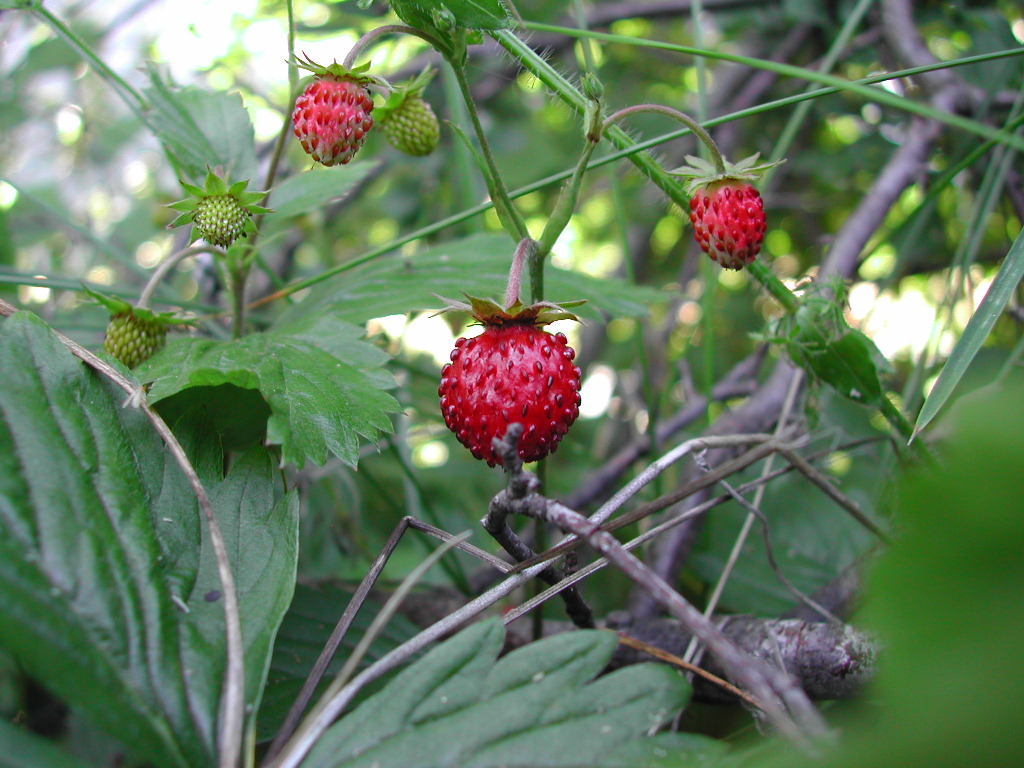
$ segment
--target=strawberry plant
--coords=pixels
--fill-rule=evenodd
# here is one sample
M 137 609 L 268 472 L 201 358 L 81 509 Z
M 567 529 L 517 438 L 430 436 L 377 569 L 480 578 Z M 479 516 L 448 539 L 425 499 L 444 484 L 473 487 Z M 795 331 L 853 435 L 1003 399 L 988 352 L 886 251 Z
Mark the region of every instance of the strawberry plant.
M 478 0 L 249 4 L 110 4 L 0 0 L 0 733 L 0 765 L 186 768 L 416 766 L 940 765 L 1011 764 L 1019 757 L 1020 546 L 1021 322 L 1024 15 L 1013 2 L 665 3 L 536 3 Z

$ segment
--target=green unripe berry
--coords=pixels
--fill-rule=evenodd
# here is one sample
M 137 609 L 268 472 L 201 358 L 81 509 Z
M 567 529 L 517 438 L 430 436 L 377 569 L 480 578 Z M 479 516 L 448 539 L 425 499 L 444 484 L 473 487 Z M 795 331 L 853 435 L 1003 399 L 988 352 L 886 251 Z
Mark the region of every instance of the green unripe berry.
M 408 98 L 385 118 L 381 125 L 385 135 L 391 144 L 407 155 L 419 157 L 431 154 L 437 146 L 440 136 L 440 127 L 438 119 L 429 104 L 419 96 Z
M 133 368 L 149 358 L 165 344 L 167 327 L 164 322 L 154 319 L 150 320 L 141 318 L 129 311 L 114 314 L 108 325 L 103 349 L 129 368 Z
M 211 244 L 226 248 L 232 244 L 242 233 L 249 218 L 249 213 L 239 202 L 236 197 L 230 194 L 223 194 L 203 198 L 197 205 L 194 218 L 194 225 L 201 237 Z

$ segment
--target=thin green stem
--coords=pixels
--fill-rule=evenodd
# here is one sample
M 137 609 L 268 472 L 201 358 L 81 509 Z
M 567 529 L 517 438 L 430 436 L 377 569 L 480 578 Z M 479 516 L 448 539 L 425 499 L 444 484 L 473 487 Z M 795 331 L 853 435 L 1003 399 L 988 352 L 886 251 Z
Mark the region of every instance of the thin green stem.
M 240 339 L 244 334 L 246 306 L 244 297 L 249 267 L 242 265 L 231 265 L 228 270 L 232 305 L 232 339 Z
M 686 55 L 707 57 L 741 64 L 774 72 L 783 76 L 820 83 L 905 112 L 937 120 L 947 125 L 987 138 L 991 138 L 1024 151 L 1024 139 L 963 116 L 937 109 L 927 103 L 899 96 L 889 91 L 831 75 L 783 63 L 692 47 L 539 23 L 526 23 L 526 29 L 574 37 L 584 36 L 602 41 L 670 51 Z M 966 57 L 960 60 L 943 62 L 923 68 L 915 68 L 916 71 L 928 71 L 971 63 L 978 57 Z M 1024 48 L 1015 48 L 983 55 L 985 60 L 1024 56 Z M 494 33 L 496 39 L 504 45 L 507 29 Z M 883 80 L 891 80 L 896 76 L 890 72 Z M 537 55 L 529 48 L 531 54 Z
M 758 280 L 768 293 L 780 303 L 787 314 L 793 314 L 800 306 L 799 299 L 771 270 L 764 262 L 756 260 L 747 265 L 747 271 Z
M 445 171 L 450 181 L 441 188 L 452 190 L 456 207 L 462 209 L 471 209 L 480 197 L 481 189 L 473 161 L 473 152 L 465 143 L 458 141 L 451 143 L 451 163 L 445 163 Z M 469 123 L 468 112 L 463 103 L 455 75 L 451 68 L 444 68 L 442 76 L 443 90 L 450 120 L 456 125 Z M 463 227 L 462 232 L 473 231 L 468 227 Z
M 584 62 L 584 71 L 595 74 L 596 70 L 593 53 L 591 49 L 591 41 L 585 37 L 579 40 Z M 573 6 L 577 23 L 580 29 L 587 29 L 586 11 L 583 0 L 573 0 Z
M 598 140 L 591 140 L 589 129 L 588 136 L 571 177 L 562 190 L 534 251 L 530 255 L 530 274 L 532 301 L 537 302 L 542 301 L 544 292 L 543 281 L 543 267 L 546 257 L 554 246 L 558 238 L 568 225 L 576 209 L 582 178 L 589 166 L 589 162 L 598 144 Z
M 160 283 L 174 266 L 185 258 L 202 253 L 210 253 L 216 255 L 223 256 L 223 251 L 215 246 L 205 245 L 188 247 L 170 255 L 159 264 L 144 287 L 136 303 L 137 308 L 148 308 L 153 294 Z
M 707 120 L 708 112 L 707 64 L 704 56 L 696 56 L 694 60 L 697 76 L 697 109 L 699 120 Z M 701 18 L 703 13 L 703 0 L 692 0 L 690 7 L 690 14 L 694 41 L 697 48 L 703 48 L 704 30 Z
M 378 27 L 366 33 L 355 43 L 341 64 L 347 69 L 352 69 L 357 59 L 368 46 L 383 36 L 391 34 L 409 34 L 420 38 L 437 50 L 442 50 L 440 43 L 427 33 L 409 26 L 400 24 L 391 24 Z
M 640 104 L 621 109 L 609 116 L 604 122 L 604 129 L 632 114 L 643 113 L 652 113 L 664 115 L 672 118 L 685 125 L 703 144 L 711 156 L 716 172 L 724 174 L 726 170 L 724 159 L 721 152 L 711 136 L 698 121 L 685 113 L 667 106 L 655 104 Z
M 479 142 L 482 157 L 487 167 L 487 174 L 491 195 L 497 207 L 504 210 L 508 217 L 508 221 L 503 221 L 516 243 L 531 236 L 525 222 L 508 193 L 493 155 L 477 110 L 466 75 L 464 64 L 460 62 L 448 59 L 454 74 Z

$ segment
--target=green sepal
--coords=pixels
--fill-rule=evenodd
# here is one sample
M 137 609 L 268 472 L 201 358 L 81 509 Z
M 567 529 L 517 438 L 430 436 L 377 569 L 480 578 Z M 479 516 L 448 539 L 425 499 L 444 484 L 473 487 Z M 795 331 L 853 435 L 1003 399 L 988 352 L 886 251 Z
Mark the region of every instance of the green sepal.
M 371 66 L 371 62 L 351 67 L 347 67 L 335 60 L 330 65 L 324 66 L 315 62 L 307 56 L 301 58 L 294 56 L 289 63 L 299 68 L 307 71 L 318 77 L 331 76 L 349 80 L 365 86 L 376 85 L 390 90 L 391 86 L 385 79 L 379 76 L 367 74 Z
M 578 316 L 568 310 L 586 303 L 585 299 L 558 303 L 544 301 L 525 306 L 520 300 L 506 308 L 493 299 L 476 297 L 463 293 L 469 303 L 448 299 L 436 294 L 437 298 L 445 302 L 446 306 L 438 311 L 435 315 L 450 311 L 461 311 L 469 313 L 479 322 L 485 325 L 500 325 L 508 323 L 528 323 L 539 326 L 562 320 L 572 320 L 578 322 L 583 322 Z
M 159 313 L 144 307 L 138 307 L 120 298 L 104 294 L 89 287 L 83 283 L 82 288 L 93 299 L 110 311 L 111 315 L 129 313 L 145 321 L 156 321 L 168 325 L 183 325 L 191 323 L 191 319 L 178 316 L 173 312 L 163 312 Z
M 718 171 L 713 164 L 706 159 L 691 155 L 686 155 L 687 164 L 668 173 L 686 178 L 686 191 L 691 194 L 701 187 L 720 181 L 737 181 L 755 183 L 769 169 L 781 164 L 782 160 L 775 162 L 758 162 L 760 153 L 756 153 L 735 163 L 725 162 L 725 172 Z

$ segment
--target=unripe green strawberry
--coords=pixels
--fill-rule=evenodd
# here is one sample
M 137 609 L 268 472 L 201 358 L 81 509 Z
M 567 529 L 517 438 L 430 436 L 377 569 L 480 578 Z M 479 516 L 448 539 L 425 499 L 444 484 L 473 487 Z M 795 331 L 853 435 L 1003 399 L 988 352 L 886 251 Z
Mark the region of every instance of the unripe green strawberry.
M 437 147 L 440 136 L 440 125 L 437 117 L 429 103 L 423 99 L 423 93 L 433 76 L 433 71 L 427 68 L 402 88 L 394 90 L 389 99 L 378 111 L 380 124 L 385 135 L 390 143 L 405 154 L 418 157 L 429 155 Z
M 183 187 L 191 196 L 173 203 L 169 206 L 183 212 L 168 227 L 174 227 L 189 223 L 193 224 L 193 239 L 201 238 L 212 245 L 227 248 L 239 237 L 248 232 L 256 232 L 251 220 L 253 215 L 266 213 L 270 210 L 255 204 L 268 193 L 246 191 L 248 181 L 239 181 L 230 185 L 216 173 L 210 170 L 202 188 L 182 181 Z
M 131 310 L 127 310 L 114 315 L 109 322 L 103 349 L 128 367 L 133 368 L 149 358 L 164 345 L 166 339 L 167 325 L 158 318 L 143 318 Z
M 203 198 L 197 205 L 193 221 L 199 235 L 210 244 L 226 248 L 242 234 L 246 223 L 250 217 L 249 213 L 234 196 L 224 194 Z
M 440 125 L 437 117 L 430 105 L 422 97 L 416 96 L 407 99 L 384 119 L 381 124 L 384 134 L 391 144 L 404 153 L 416 157 L 430 155 L 438 145 L 440 136 Z

